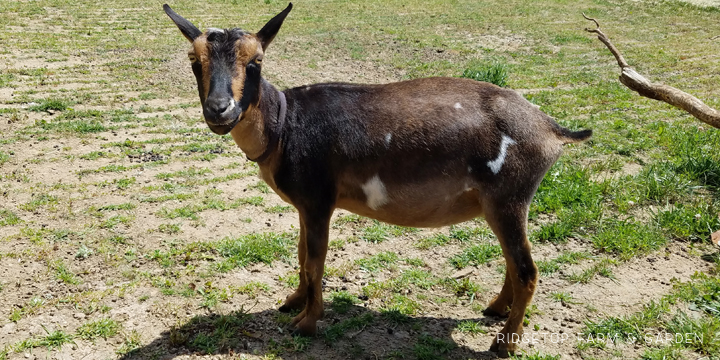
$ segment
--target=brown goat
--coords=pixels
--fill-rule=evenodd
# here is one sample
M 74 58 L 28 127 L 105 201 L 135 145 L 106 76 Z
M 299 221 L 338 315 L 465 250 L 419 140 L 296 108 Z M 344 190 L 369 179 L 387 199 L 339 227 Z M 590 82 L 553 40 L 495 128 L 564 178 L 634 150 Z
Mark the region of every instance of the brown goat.
M 279 91 L 260 76 L 263 55 L 292 8 L 291 4 L 255 34 L 238 29 L 201 31 L 166 5 L 164 9 L 192 45 L 189 56 L 197 82 L 205 120 L 212 131 L 220 135 L 229 133 L 248 158 L 258 163 L 262 179 L 285 201 L 297 208 L 300 220 L 298 255 L 300 267 L 300 286 L 285 301 L 279 311 L 302 310 L 292 321 L 297 333 L 307 335 L 316 334 L 316 321 L 323 316 L 322 279 L 328 244 L 330 218 L 336 208 L 346 209 L 360 215 L 401 226 L 434 227 L 454 224 L 483 215 L 500 242 L 507 265 L 505 282 L 500 293 L 488 306 L 486 313 L 509 317 L 489 349 L 505 357 L 516 350 L 525 312 L 535 291 L 537 275 L 526 234 L 529 205 L 545 173 L 561 154 L 563 144 L 578 142 L 591 137 L 591 130 L 573 132 L 562 127 L 517 93 L 488 83 L 456 78 L 427 78 L 382 85 L 318 84 Z

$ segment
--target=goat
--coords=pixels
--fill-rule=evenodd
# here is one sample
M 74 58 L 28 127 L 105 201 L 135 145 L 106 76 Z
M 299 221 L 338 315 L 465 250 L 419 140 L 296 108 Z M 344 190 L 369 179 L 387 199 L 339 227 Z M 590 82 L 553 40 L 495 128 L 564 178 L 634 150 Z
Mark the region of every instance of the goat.
M 229 133 L 248 159 L 258 163 L 261 177 L 280 197 L 298 210 L 300 226 L 298 248 L 300 284 L 296 291 L 287 297 L 279 311 L 303 310 L 291 320 L 297 334 L 312 335 L 317 332 L 316 321 L 323 316 L 322 285 L 331 216 L 337 208 L 396 225 L 416 227 L 440 227 L 483 216 L 499 240 L 507 264 L 504 284 L 498 296 L 489 303 L 485 314 L 507 317 L 506 325 L 496 336 L 490 349 L 504 357 L 515 352 L 522 329 L 525 311 L 535 291 L 538 274 L 526 234 L 529 205 L 544 175 L 562 153 L 562 145 L 587 140 L 592 130 L 574 132 L 562 127 L 516 92 L 487 83 L 457 78 L 426 78 L 380 85 L 360 85 L 340 83 L 315 84 L 279 91 L 260 76 L 263 56 L 292 8 L 290 3 L 286 9 L 274 17 L 255 34 L 237 28 L 225 30 L 211 28 L 203 32 L 164 4 L 164 10 L 192 45 L 188 55 L 196 79 L 205 121 L 212 131 L 221 135 Z

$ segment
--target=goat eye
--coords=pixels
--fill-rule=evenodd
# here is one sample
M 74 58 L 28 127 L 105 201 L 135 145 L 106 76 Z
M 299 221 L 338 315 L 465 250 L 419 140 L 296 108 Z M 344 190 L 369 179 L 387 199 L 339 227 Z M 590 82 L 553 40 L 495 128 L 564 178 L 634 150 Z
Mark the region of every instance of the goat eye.
M 195 55 L 189 54 L 188 57 L 190 61 L 191 62 L 193 63 L 197 61 L 197 59 Z
M 258 63 L 258 65 L 262 63 L 262 58 L 257 58 L 253 60 L 257 65 Z

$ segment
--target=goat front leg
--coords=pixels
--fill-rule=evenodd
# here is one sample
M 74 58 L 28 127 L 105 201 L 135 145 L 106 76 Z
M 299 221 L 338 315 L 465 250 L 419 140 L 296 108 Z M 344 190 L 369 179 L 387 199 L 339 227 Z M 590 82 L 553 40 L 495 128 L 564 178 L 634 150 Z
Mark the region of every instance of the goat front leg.
M 488 307 L 494 311 L 501 306 L 505 307 L 508 297 L 512 304 L 506 324 L 496 337 L 489 350 L 497 353 L 499 357 L 505 358 L 516 352 L 518 343 L 520 343 L 523 332 L 523 324 L 526 308 L 530 303 L 534 294 L 538 276 L 538 272 L 531 256 L 531 246 L 527 238 L 527 204 L 505 204 L 501 207 L 496 207 L 487 218 L 489 225 L 500 241 L 506 261 L 506 276 L 505 285 L 499 296 Z M 511 296 L 509 292 L 508 283 L 512 288 Z
M 299 285 L 295 292 L 287 297 L 284 303 L 278 310 L 287 313 L 293 310 L 299 310 L 304 308 L 307 300 L 308 286 L 308 280 L 305 271 L 305 264 L 307 256 L 307 238 L 306 227 L 302 217 L 300 217 L 300 227 L 298 247 L 298 259 L 300 268 L 299 275 Z
M 317 330 L 316 323 L 323 315 L 324 311 L 322 293 L 322 280 L 324 272 L 324 264 L 326 257 L 328 245 L 329 229 L 330 217 L 333 211 L 325 212 L 314 211 L 314 212 L 301 213 L 301 221 L 305 226 L 306 259 L 300 269 L 305 273 L 300 276 L 305 278 L 307 284 L 306 289 L 306 301 L 304 310 L 293 319 L 292 324 L 296 326 L 295 333 L 304 336 L 314 335 Z

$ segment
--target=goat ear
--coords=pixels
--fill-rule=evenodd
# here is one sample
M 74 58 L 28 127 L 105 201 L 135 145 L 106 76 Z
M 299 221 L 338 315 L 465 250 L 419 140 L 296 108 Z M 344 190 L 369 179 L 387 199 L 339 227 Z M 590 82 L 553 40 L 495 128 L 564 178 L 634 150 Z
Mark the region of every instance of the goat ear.
M 192 43 L 202 32 L 189 21 L 179 15 L 175 12 L 166 4 L 164 4 L 163 8 L 166 13 L 173 21 L 177 26 L 185 37 Z
M 294 4 L 290 3 L 281 13 L 280 13 L 267 22 L 263 27 L 256 35 L 261 42 L 263 50 L 263 52 L 272 41 L 278 32 L 285 19 L 291 10 Z

